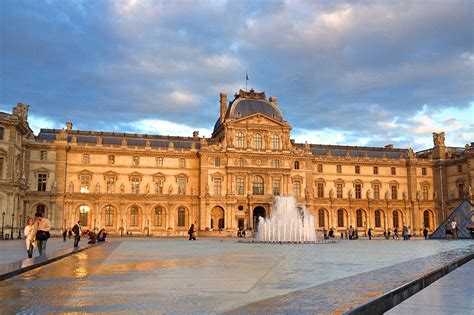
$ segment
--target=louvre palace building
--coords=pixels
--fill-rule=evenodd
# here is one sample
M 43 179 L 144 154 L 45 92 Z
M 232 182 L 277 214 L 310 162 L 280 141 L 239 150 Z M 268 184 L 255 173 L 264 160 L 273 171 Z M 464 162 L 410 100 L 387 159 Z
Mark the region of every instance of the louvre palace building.
M 333 228 L 343 230 L 352 226 L 363 232 L 371 227 L 376 235 L 395 227 L 410 226 L 416 236 L 426 227 L 431 231 L 470 193 L 474 175 L 474 142 L 461 148 L 445 146 L 444 133 L 433 133 L 433 148 L 417 152 L 408 148 L 347 146 L 298 143 L 291 139 L 291 125 L 285 120 L 275 97 L 266 97 L 264 92 L 240 91 L 229 101 L 226 94 L 220 94 L 219 115 L 211 138 L 200 137 L 197 131 L 188 137 L 75 130 L 69 121 L 63 129 L 43 129 L 35 136 L 28 123 L 28 105 L 19 104 L 9 113 L 0 112 L 0 212 L 5 233 L 24 227 L 26 219 L 41 211 L 50 220 L 56 233 L 80 220 L 85 227 L 97 231 L 103 227 L 115 235 L 177 236 L 186 234 L 190 224 L 195 223 L 201 236 L 235 236 L 239 227 L 255 230 L 257 218 L 270 216 L 274 195 L 294 195 L 300 207 L 305 206 L 314 216 L 317 230 Z

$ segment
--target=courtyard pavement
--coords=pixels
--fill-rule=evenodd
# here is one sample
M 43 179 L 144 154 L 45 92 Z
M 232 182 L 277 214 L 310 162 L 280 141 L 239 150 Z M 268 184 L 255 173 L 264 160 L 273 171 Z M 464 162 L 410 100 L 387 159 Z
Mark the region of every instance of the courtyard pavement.
M 316 300 L 314 294 L 318 294 L 322 305 L 317 310 L 314 305 L 309 305 L 305 312 L 311 313 L 346 310 L 347 306 L 333 302 L 346 298 L 348 302 L 357 297 L 339 296 L 339 300 L 335 299 L 342 287 L 360 295 L 367 295 L 366 299 L 382 293 L 406 279 L 440 266 L 444 260 L 459 257 L 473 251 L 473 241 L 446 241 L 414 239 L 409 241 L 381 240 L 340 241 L 334 244 L 304 244 L 296 245 L 250 244 L 237 243 L 236 239 L 199 238 L 196 242 L 183 239 L 111 238 L 110 243 L 72 256 L 4 281 L 0 283 L 0 309 L 8 313 L 106 312 L 113 313 L 137 312 L 142 313 L 258 313 L 265 310 L 270 312 L 277 311 L 278 301 L 285 301 L 294 307 L 285 313 L 298 313 L 299 299 Z M 6 242 L 0 242 L 0 251 L 3 257 Z M 62 245 L 53 239 L 50 246 Z M 7 246 L 8 251 L 12 251 L 12 240 Z M 72 241 L 68 241 L 65 245 L 72 246 Z M 391 274 L 387 279 L 383 278 L 385 274 Z M 377 285 L 384 283 L 381 290 Z
M 26 248 L 25 244 L 25 240 L 16 240 L 4 240 L 0 241 L 0 265 L 18 261 L 22 260 L 27 258 Z M 68 239 L 64 243 L 62 238 L 59 238 L 52 237 L 47 241 L 46 252 L 49 253 L 71 247 L 73 247 L 73 239 Z M 38 249 L 35 247 L 33 256 L 35 257 L 39 255 Z

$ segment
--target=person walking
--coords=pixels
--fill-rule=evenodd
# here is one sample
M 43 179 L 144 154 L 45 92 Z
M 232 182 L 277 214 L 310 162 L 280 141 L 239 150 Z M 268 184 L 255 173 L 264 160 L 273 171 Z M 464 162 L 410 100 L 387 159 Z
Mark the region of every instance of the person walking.
M 80 226 L 81 221 L 79 220 L 76 225 L 73 226 L 72 230 L 75 235 L 74 240 L 74 247 L 78 247 L 79 245 L 81 233 L 81 224 Z
M 368 230 L 368 235 L 370 241 L 372 238 L 372 230 L 370 227 Z
M 34 222 L 32 218 L 28 218 L 27 223 L 27 224 L 24 229 L 25 241 L 28 258 L 32 258 L 33 256 L 33 250 L 36 245 L 35 239 L 34 228 Z
M 446 239 L 449 240 L 452 238 L 451 224 L 451 220 L 450 222 L 449 218 L 445 225 L 446 233 L 445 231 L 446 237 Z
M 426 227 L 425 227 L 423 231 L 423 235 L 426 241 L 428 238 L 428 231 Z
M 67 235 L 67 231 L 66 227 L 63 231 L 62 235 L 63 237 L 63 242 L 66 242 Z
M 191 225 L 188 231 L 189 236 L 189 240 L 196 240 L 195 233 L 194 224 L 191 224 Z
M 35 226 L 35 236 L 37 243 L 39 254 L 40 256 L 46 254 L 46 248 L 47 240 L 48 240 L 50 236 L 51 224 L 49 220 L 43 217 L 43 213 L 39 212 L 35 214 L 36 223 Z

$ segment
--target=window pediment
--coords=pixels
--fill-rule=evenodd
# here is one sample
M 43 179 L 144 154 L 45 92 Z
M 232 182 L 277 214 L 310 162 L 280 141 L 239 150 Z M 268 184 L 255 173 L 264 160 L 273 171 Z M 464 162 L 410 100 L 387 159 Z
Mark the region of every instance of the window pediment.
M 325 187 L 326 185 L 326 181 L 322 178 L 318 178 L 318 180 L 317 178 L 315 182 L 316 184 L 316 185 L 320 183 L 322 183 Z
M 46 173 L 48 178 L 49 176 L 49 174 L 51 171 L 52 170 L 42 167 L 39 168 L 34 170 L 34 175 L 36 178 L 38 174 L 42 173 Z
M 128 175 L 129 176 L 129 180 L 131 180 L 133 178 L 139 178 L 140 182 L 142 180 L 142 176 L 143 176 L 141 173 L 137 172 L 133 172 Z
M 224 179 L 225 175 L 224 174 L 220 172 L 218 172 L 210 174 L 212 180 L 213 182 L 215 178 L 219 178 Z
M 185 178 L 187 183 L 189 181 L 189 177 L 188 175 L 184 173 L 180 173 L 180 174 L 175 175 L 175 180 L 177 183 L 179 179 Z
M 293 182 L 297 181 L 302 182 L 304 178 L 303 177 L 299 175 L 296 175 L 291 177 L 292 181 Z
M 102 175 L 104 175 L 104 179 L 109 178 L 114 178 L 115 180 L 117 179 L 119 174 L 113 171 L 109 171 L 107 172 L 106 172 Z
M 83 170 L 78 173 L 78 176 L 79 180 L 81 176 L 90 176 L 91 179 L 93 176 L 93 172 L 90 171 L 86 169 Z
M 372 188 L 377 185 L 380 187 L 382 186 L 382 182 L 378 180 L 374 180 L 370 182 L 372 183 L 371 184 Z
M 344 180 L 343 180 L 339 178 L 335 180 L 334 181 L 335 186 L 339 184 L 342 184 L 342 187 L 345 187 L 345 183 Z
M 464 178 L 459 178 L 456 180 L 456 184 L 464 184 L 465 180 Z
M 362 188 L 364 185 L 363 181 L 359 179 L 355 180 L 353 182 L 353 187 L 355 187 L 357 185 L 361 185 Z
M 164 173 L 158 172 L 152 175 L 154 181 L 156 181 L 158 179 L 163 179 L 163 181 L 166 181 L 166 175 Z
M 421 182 L 420 183 L 420 187 L 426 186 L 430 187 L 430 183 L 427 181 L 423 181 Z
M 397 181 L 393 180 L 389 182 L 389 186 L 396 186 L 398 188 L 399 187 L 399 183 Z

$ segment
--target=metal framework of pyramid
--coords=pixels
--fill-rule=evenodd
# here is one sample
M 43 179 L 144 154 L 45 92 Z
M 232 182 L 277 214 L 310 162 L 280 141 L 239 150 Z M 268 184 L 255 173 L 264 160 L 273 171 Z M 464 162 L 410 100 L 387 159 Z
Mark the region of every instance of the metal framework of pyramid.
M 467 198 L 462 201 L 460 205 L 454 209 L 451 213 L 429 237 L 431 239 L 446 239 L 446 230 L 445 225 L 448 220 L 453 220 L 453 219 L 457 222 L 458 232 L 458 239 L 464 239 L 471 238 L 469 227 L 472 227 L 473 222 L 474 210 L 472 202 Z

